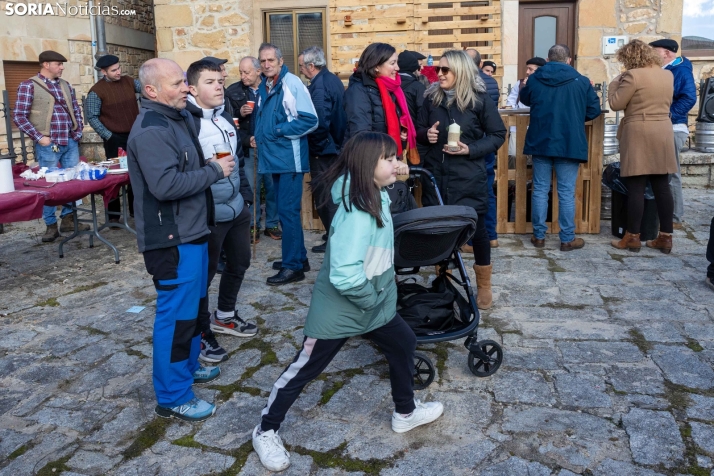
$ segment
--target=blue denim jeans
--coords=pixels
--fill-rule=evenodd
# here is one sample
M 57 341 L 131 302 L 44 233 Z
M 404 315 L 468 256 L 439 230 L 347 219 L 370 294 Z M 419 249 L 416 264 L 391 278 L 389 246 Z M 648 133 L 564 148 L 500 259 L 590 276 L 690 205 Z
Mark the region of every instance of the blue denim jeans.
M 562 243 L 567 243 L 575 240 L 575 188 L 580 162 L 571 159 L 555 157 L 533 156 L 532 222 L 535 238 L 544 239 L 547 228 L 546 221 L 548 206 L 548 194 L 550 190 L 552 174 L 554 169 L 556 174 L 558 199 L 558 221 L 560 228 L 559 236 Z
M 244 169 L 249 183 L 255 191 L 256 201 L 254 205 L 257 209 L 258 227 L 260 229 L 260 224 L 262 212 L 261 208 L 260 185 L 262 183 L 266 191 L 266 228 L 273 228 L 278 227 L 279 222 L 278 215 L 278 211 L 274 188 L 272 174 L 258 174 L 258 183 L 257 185 L 254 177 L 255 149 L 251 149 L 248 157 L 245 157 L 245 165 Z M 253 206 L 248 208 L 251 218 L 251 227 L 254 223 Z
M 46 146 L 42 146 L 37 143 L 35 145 L 35 158 L 41 167 L 58 167 L 58 163 L 61 168 L 71 168 L 77 165 L 79 158 L 78 143 L 70 138 L 67 146 L 59 146 L 59 152 L 53 152 L 52 145 Z M 56 213 L 56 207 L 52 206 L 43 206 L 43 218 L 47 226 L 57 223 Z M 60 217 L 64 217 L 72 212 L 71 204 L 67 204 L 63 206 Z
M 489 240 L 497 240 L 498 236 L 496 232 L 497 215 L 496 204 L 496 197 L 493 191 L 493 186 L 495 179 L 494 164 L 495 166 L 495 154 L 491 153 L 485 157 L 487 173 L 488 189 L 488 207 L 487 212 L 484 218 L 487 233 L 488 233 Z
M 285 173 L 272 175 L 277 202 L 279 219 L 282 225 L 282 257 L 283 267 L 297 271 L 302 270 L 304 261 L 308 258 L 304 243 L 304 236 L 301 221 L 301 206 L 303 187 L 303 173 Z

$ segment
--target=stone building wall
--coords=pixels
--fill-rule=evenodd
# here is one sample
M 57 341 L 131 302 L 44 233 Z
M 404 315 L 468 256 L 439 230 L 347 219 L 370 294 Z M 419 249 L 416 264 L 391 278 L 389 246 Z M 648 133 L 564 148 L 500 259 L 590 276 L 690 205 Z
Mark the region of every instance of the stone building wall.
M 256 54 L 251 50 L 253 43 L 252 30 L 253 1 L 234 1 L 219 3 L 202 3 L 186 0 L 156 0 L 155 5 L 157 49 L 158 56 L 175 60 L 185 70 L 190 63 L 209 55 L 230 60 L 226 64 L 230 81 L 239 79 L 238 65 L 241 58 L 250 54 Z
M 580 0 L 579 5 L 577 43 L 577 69 L 596 83 L 610 81 L 620 73 L 620 65 L 613 56 L 602 56 L 602 37 L 612 35 L 627 35 L 630 40 L 637 38 L 647 43 L 662 38 L 671 38 L 681 42 L 683 0 Z
M 154 6 L 152 1 L 136 0 L 111 0 L 108 2 L 102 2 L 103 6 L 105 4 L 118 7 L 121 10 L 134 10 L 136 14 L 133 16 L 123 16 L 105 17 L 105 23 L 121 26 L 135 30 L 153 34 L 155 33 L 154 18 Z

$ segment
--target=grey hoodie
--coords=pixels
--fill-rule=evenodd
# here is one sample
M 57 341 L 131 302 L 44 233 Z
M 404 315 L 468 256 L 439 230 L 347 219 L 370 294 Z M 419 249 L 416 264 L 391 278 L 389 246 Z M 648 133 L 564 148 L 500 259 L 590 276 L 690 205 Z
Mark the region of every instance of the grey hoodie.
M 128 167 L 135 198 L 135 219 L 139 252 L 176 246 L 180 244 L 189 243 L 209 234 L 208 224 L 207 189 L 223 177 L 223 171 L 218 163 L 203 164 L 200 158 L 198 140 L 189 114 L 184 110 L 179 110 L 163 104 L 142 98 L 140 113 L 133 125 L 128 142 Z

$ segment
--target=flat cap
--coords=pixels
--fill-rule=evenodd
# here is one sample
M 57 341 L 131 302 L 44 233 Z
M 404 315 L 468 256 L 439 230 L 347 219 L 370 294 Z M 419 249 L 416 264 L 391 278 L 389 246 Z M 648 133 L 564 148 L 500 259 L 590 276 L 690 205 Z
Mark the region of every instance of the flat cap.
M 670 51 L 676 54 L 679 48 L 678 44 L 675 40 L 669 39 L 661 39 L 653 42 L 649 43 L 650 46 L 655 47 L 659 47 Z
M 410 50 L 406 50 L 404 51 L 410 53 L 418 60 L 423 60 L 427 57 L 418 52 Z
M 119 62 L 119 57 L 112 55 L 107 55 L 100 57 L 96 64 L 96 68 L 100 69 L 104 69 L 109 67 Z
M 540 67 L 545 65 L 547 61 L 543 58 L 539 57 L 535 57 L 526 61 L 526 65 L 535 65 Z
M 212 56 L 208 56 L 203 58 L 202 57 L 202 61 L 207 61 L 213 63 L 218 66 L 225 64 L 229 60 L 225 59 L 220 59 Z
M 415 56 L 411 52 L 407 51 L 402 51 L 398 56 L 398 66 L 400 70 L 406 73 L 412 73 L 420 69 L 418 62 Z
M 39 58 L 40 63 L 57 61 L 58 62 L 66 62 L 68 61 L 64 56 L 57 52 L 52 50 L 48 50 L 40 53 Z

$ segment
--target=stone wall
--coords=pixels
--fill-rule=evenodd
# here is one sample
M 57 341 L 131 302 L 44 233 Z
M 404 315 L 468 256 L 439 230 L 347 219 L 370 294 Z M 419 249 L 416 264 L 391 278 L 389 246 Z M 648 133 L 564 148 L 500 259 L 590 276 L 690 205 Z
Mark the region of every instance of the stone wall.
M 135 10 L 135 16 L 105 16 L 105 23 L 117 25 L 135 30 L 153 34 L 155 33 L 154 18 L 154 6 L 151 0 L 146 1 L 142 0 L 112 0 L 108 2 L 102 2 L 102 5 L 109 5 L 118 7 L 121 10 Z
M 240 78 L 238 66 L 241 58 L 247 55 L 256 53 L 251 51 L 253 40 L 250 35 L 253 11 L 253 1 L 236 1 L 220 3 L 201 3 L 185 0 L 157 0 L 155 8 L 157 45 L 158 56 L 175 60 L 185 70 L 190 63 L 209 55 L 230 60 L 226 65 L 230 78 L 234 81 Z
M 620 73 L 620 65 L 613 56 L 602 56 L 602 37 L 612 35 L 627 35 L 630 40 L 636 38 L 646 42 L 650 42 L 661 38 L 672 38 L 681 42 L 683 0 L 581 0 L 579 4 L 577 38 L 577 69 L 596 83 L 609 82 Z

